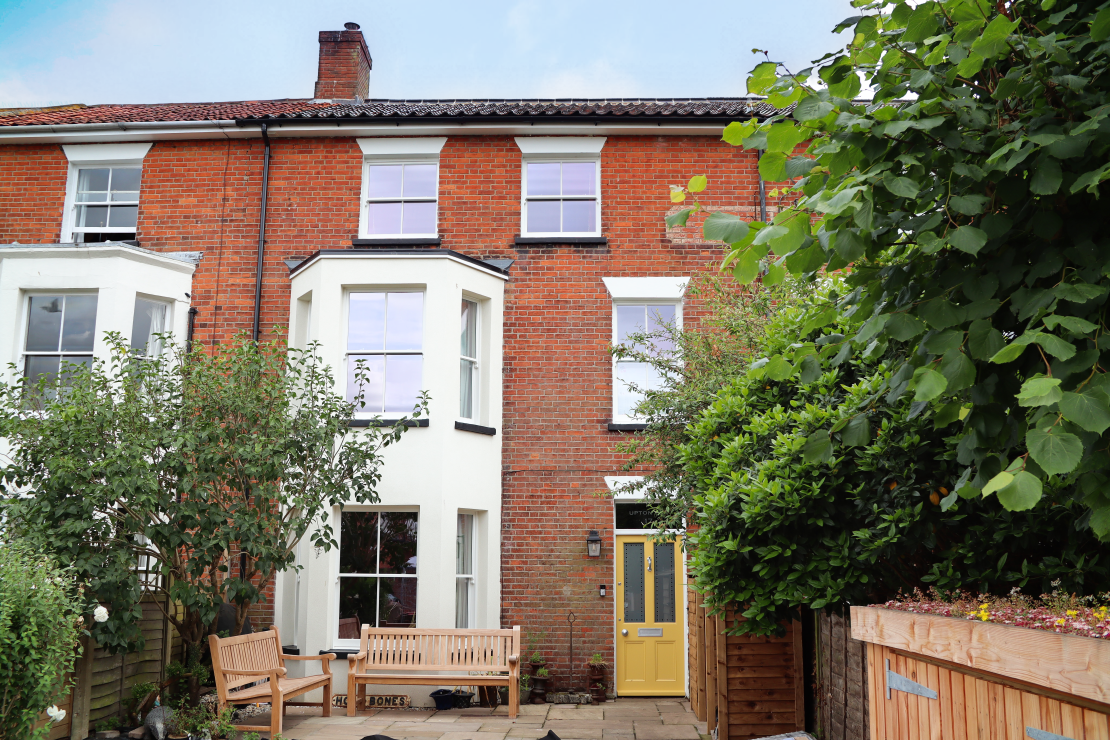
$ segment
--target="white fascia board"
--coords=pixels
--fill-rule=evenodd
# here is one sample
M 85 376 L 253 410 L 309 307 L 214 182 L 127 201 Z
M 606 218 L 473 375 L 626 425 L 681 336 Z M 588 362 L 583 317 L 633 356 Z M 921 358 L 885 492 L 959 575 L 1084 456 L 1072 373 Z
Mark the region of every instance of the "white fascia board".
M 157 266 L 191 276 L 196 270 L 196 263 L 169 256 L 174 253 L 160 253 L 123 244 L 116 243 L 95 246 L 40 244 L 8 244 L 0 245 L 0 259 L 83 259 L 115 257 Z
M 533 135 L 526 138 L 543 137 L 633 135 L 659 136 L 710 136 L 719 139 L 722 128 L 720 124 L 665 123 L 649 124 L 523 124 L 457 123 L 441 124 L 361 123 L 295 124 L 267 121 L 269 137 L 274 138 L 350 137 L 393 137 L 471 135 Z M 237 126 L 234 121 L 174 122 L 47 125 L 0 127 L 0 144 L 64 144 L 126 142 L 138 139 L 151 142 L 158 141 L 261 138 L 260 125 Z
M 141 161 L 152 147 L 152 143 L 115 143 L 93 144 L 63 144 L 62 147 L 69 162 L 79 164 L 102 162 L 135 161 Z
M 357 138 L 357 142 L 365 157 L 389 157 L 406 156 L 433 157 L 438 156 L 448 137 L 404 138 L 388 137 L 390 138 Z
M 567 136 L 557 137 L 526 136 L 514 138 L 523 155 L 579 154 L 599 154 L 604 146 L 607 137 L 601 136 Z
M 660 300 L 680 300 L 684 295 L 690 277 L 652 277 L 626 278 L 604 277 L 603 281 L 612 298 L 616 300 L 645 300 L 649 299 Z
M 461 265 L 498 278 L 504 281 L 508 281 L 508 276 L 500 273 L 491 268 L 487 269 L 458 258 L 453 255 L 441 254 L 400 254 L 396 253 L 380 254 L 350 250 L 350 254 L 340 249 L 338 253 L 327 253 L 317 254 L 307 259 L 295 267 L 290 274 L 291 279 L 318 261 L 326 259 L 383 259 L 400 260 L 423 259 L 446 259 Z

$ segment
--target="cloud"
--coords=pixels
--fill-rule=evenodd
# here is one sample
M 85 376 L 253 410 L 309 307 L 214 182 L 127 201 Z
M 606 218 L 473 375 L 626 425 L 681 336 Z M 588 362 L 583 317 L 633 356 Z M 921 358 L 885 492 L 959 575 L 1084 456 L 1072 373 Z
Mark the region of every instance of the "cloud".
M 639 96 L 644 87 L 636 76 L 617 68 L 606 59 L 599 59 L 587 64 L 548 73 L 539 79 L 534 88 L 537 97 L 550 98 L 592 97 L 625 98 Z

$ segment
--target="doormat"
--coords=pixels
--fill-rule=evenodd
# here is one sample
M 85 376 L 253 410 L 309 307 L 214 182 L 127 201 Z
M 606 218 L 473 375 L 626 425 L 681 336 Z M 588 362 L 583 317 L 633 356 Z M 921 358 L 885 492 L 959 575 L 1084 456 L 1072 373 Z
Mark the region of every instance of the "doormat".
M 549 692 L 547 695 L 547 702 L 557 704 L 591 704 L 592 700 L 591 695 L 587 692 Z

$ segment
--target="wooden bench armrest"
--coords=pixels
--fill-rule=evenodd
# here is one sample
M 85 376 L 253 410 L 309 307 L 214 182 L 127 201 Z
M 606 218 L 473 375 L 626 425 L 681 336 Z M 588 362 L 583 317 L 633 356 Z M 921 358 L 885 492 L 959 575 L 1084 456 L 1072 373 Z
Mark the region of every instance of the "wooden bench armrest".
M 507 657 L 507 662 L 509 666 L 513 666 L 519 662 L 519 656 L 514 654 Z
M 280 677 L 285 677 L 287 673 L 285 668 L 279 668 L 264 670 L 239 670 L 220 668 L 220 672 L 227 675 L 254 676 L 267 677 L 275 674 Z
M 348 662 L 355 662 L 360 660 L 364 660 L 367 656 L 367 652 L 361 652 L 356 654 L 349 654 L 347 657 Z
M 293 655 L 288 655 L 282 654 L 282 660 L 317 661 L 321 662 L 324 675 L 331 675 L 330 661 L 337 659 L 337 657 L 333 652 L 314 656 L 310 655 L 305 656 Z

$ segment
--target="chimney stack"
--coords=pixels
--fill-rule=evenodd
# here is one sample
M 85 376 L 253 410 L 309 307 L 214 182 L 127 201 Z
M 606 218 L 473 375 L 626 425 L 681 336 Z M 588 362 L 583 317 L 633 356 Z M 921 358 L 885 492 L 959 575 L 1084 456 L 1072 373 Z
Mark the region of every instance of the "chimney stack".
M 369 93 L 369 78 L 372 62 L 367 44 L 358 24 L 349 22 L 344 24 L 345 31 L 323 31 L 319 33 L 319 58 L 318 79 L 315 84 L 314 99 L 366 99 Z

